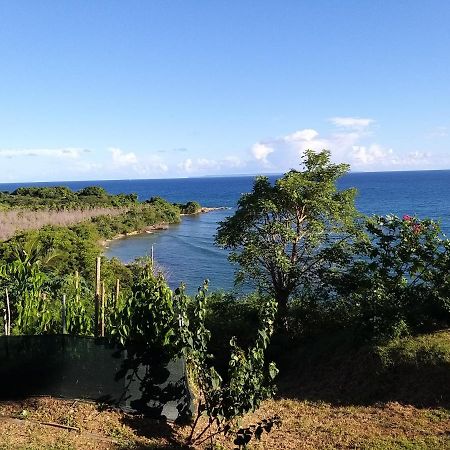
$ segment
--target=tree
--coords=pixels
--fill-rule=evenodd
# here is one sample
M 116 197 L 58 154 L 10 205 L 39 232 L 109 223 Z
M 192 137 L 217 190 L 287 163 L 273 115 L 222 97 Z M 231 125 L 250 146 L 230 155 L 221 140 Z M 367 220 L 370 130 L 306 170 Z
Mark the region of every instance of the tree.
M 342 251 L 357 231 L 356 221 L 357 213 L 354 204 L 356 189 L 338 190 L 336 184 L 337 180 L 349 171 L 348 164 L 333 164 L 330 160 L 330 152 L 326 150 L 317 153 L 308 149 L 303 156 L 303 171 L 291 170 L 285 174 L 272 185 L 266 176 L 256 177 L 252 192 L 241 195 L 235 214 L 220 222 L 216 236 L 216 244 L 231 250 L 229 259 L 241 266 L 236 275 L 236 281 L 250 280 L 263 290 L 268 291 L 278 302 L 281 315 L 285 314 L 289 297 L 294 293 L 309 286 L 320 278 L 320 272 L 343 252 Z
M 83 196 L 90 196 L 97 197 L 103 199 L 108 197 L 108 195 L 107 191 L 103 188 L 99 186 L 88 186 L 78 191 L 77 195 L 82 197 Z

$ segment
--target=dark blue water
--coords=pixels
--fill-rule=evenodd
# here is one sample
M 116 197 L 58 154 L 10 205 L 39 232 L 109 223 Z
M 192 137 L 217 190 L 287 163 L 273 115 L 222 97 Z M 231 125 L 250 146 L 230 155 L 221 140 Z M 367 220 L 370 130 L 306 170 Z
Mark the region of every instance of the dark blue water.
M 214 247 L 213 240 L 218 221 L 233 213 L 233 209 L 227 209 L 208 213 L 193 217 L 185 217 L 180 225 L 172 226 L 168 230 L 146 235 L 131 237 L 111 242 L 106 252 L 109 257 L 115 256 L 126 262 L 150 253 L 152 244 L 154 247 L 155 259 L 168 271 L 169 279 L 173 287 L 181 281 L 187 282 L 191 291 L 202 282 L 203 278 L 209 278 L 213 289 L 221 288 L 231 289 L 233 285 L 233 269 L 226 260 L 226 252 Z M 350 173 L 339 182 L 339 188 L 357 187 L 359 193 L 356 202 L 358 209 L 367 215 L 376 214 L 416 215 L 423 218 L 428 217 L 441 221 L 443 231 L 450 236 L 450 171 L 419 171 L 411 172 Z M 184 202 L 195 200 L 206 206 L 219 206 L 234 207 L 241 193 L 250 191 L 252 187 L 253 177 L 219 177 L 205 178 L 150 180 L 91 181 L 79 182 L 9 184 L 0 184 L 0 190 L 12 190 L 25 185 L 45 186 L 64 185 L 72 189 L 77 190 L 89 185 L 103 186 L 111 194 L 136 192 L 141 200 L 154 196 L 161 196 L 172 202 Z

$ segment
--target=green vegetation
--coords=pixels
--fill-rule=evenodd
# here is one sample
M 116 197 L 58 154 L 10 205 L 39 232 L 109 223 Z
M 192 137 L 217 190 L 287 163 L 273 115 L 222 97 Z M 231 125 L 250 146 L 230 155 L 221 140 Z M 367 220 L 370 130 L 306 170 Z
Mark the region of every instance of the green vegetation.
M 355 189 L 338 191 L 335 182 L 349 170 L 349 166 L 344 164 L 331 164 L 328 150 L 317 154 L 312 151 L 306 151 L 303 162 L 305 171 L 291 170 L 271 185 L 267 177 L 256 177 L 252 193 L 241 195 L 236 213 L 220 223 L 217 234 L 217 241 L 220 246 L 233 250 L 229 260 L 239 264 L 238 281 L 249 280 L 256 284 L 262 290 L 274 296 L 280 306 L 282 315 L 285 315 L 288 301 L 291 296 L 312 289 L 320 280 L 320 273 L 336 258 L 344 251 L 350 239 L 354 238 L 357 230 L 355 220 L 357 213 L 354 205 Z
M 256 178 L 252 193 L 241 195 L 236 213 L 219 225 L 216 239 L 219 245 L 231 249 L 230 260 L 239 265 L 236 281 L 251 280 L 259 291 L 274 296 L 278 303 L 285 330 L 290 337 L 303 338 L 349 328 L 358 340 L 380 342 L 412 333 L 425 332 L 450 326 L 450 242 L 442 234 L 436 222 L 408 216 L 401 218 L 393 216 L 364 218 L 356 212 L 354 205 L 355 190 L 337 191 L 336 180 L 348 170 L 348 165 L 330 163 L 330 153 L 325 150 L 319 153 L 305 151 L 303 172 L 292 170 L 271 185 L 266 177 Z
M 61 301 L 64 294 L 67 299 L 67 331 L 88 335 L 93 333 L 93 308 L 95 269 L 95 261 L 102 251 L 101 242 L 119 235 L 143 230 L 162 223 L 177 223 L 180 219 L 180 211 L 178 207 L 161 199 L 133 206 L 119 215 L 99 216 L 84 222 L 66 227 L 48 225 L 41 228 L 16 235 L 7 241 L 0 243 L 0 307 L 6 307 L 6 291 L 9 297 L 11 312 L 12 334 L 31 333 L 57 333 L 62 331 L 60 316 Z M 108 302 L 112 305 L 116 280 L 120 278 L 122 298 L 130 294 L 133 281 L 133 272 L 139 264 L 126 267 L 117 260 L 107 260 L 103 257 L 102 272 L 102 280 L 105 284 Z
M 211 433 L 214 429 L 213 435 L 222 434 L 232 434 L 232 429 L 240 418 L 249 412 L 254 412 L 264 400 L 271 397 L 275 391 L 274 380 L 278 373 L 276 366 L 273 362 L 266 364 L 265 355 L 273 330 L 277 308 L 276 302 L 269 298 L 263 303 L 259 316 L 260 323 L 253 343 L 246 351 L 238 345 L 236 338 L 232 337 L 229 342 L 230 350 L 226 372 L 219 373 L 214 364 L 214 358 L 210 353 L 209 343 L 211 338 L 211 332 L 206 327 L 208 297 L 206 293 L 207 284 L 198 292 L 190 315 L 187 309 L 180 316 L 182 325 L 181 335 L 185 343 L 185 354 L 192 370 L 194 380 L 200 394 L 197 404 L 197 411 L 188 440 L 188 445 L 200 444 L 208 440 L 212 443 Z M 253 434 L 258 438 L 264 429 L 270 431 L 271 424 L 265 427 L 259 426 L 260 432 L 251 433 L 247 430 L 238 430 L 235 441 L 240 448 L 249 442 Z M 187 303 L 182 287 L 177 292 L 182 305 Z M 203 414 L 207 416 L 208 422 L 199 427 L 199 420 Z
M 199 203 L 194 201 L 190 201 L 185 204 L 175 204 L 179 207 L 182 214 L 188 214 L 186 215 L 195 214 L 201 212 L 202 208 L 200 204 Z
M 183 285 L 174 292 L 146 259 L 126 266 L 115 260 L 102 260 L 102 281 L 105 287 L 105 333 L 112 341 L 127 348 L 129 357 L 124 371 L 183 354 L 189 362 L 191 374 L 199 393 L 197 414 L 185 442 L 198 445 L 213 435 L 238 431 L 235 442 L 240 447 L 280 422 L 274 413 L 269 414 L 238 430 L 233 428 L 241 416 L 258 408 L 274 391 L 277 368 L 266 360 L 274 360 L 281 369 L 277 384 L 283 396 L 298 400 L 324 401 L 334 405 L 371 405 L 377 402 L 402 402 L 421 407 L 442 408 L 443 418 L 429 417 L 427 422 L 448 420 L 450 355 L 450 244 L 435 221 L 408 216 L 363 217 L 354 209 L 355 190 L 338 191 L 335 183 L 349 168 L 345 165 L 331 163 L 329 152 L 305 152 L 303 171 L 290 170 L 272 186 L 266 177 L 257 178 L 252 192 L 241 197 L 236 214 L 219 224 L 217 243 L 232 250 L 231 260 L 239 265 L 236 281 L 253 280 L 257 291 L 238 298 L 229 293 L 208 293 L 205 284 L 194 298 L 186 297 Z M 76 334 L 93 335 L 99 324 L 94 323 L 95 259 L 100 253 L 100 241 L 162 223 L 178 222 L 181 214 L 196 214 L 201 206 L 194 202 L 176 206 L 156 197 L 141 203 L 129 198 L 118 215 L 92 217 L 87 221 L 67 227 L 50 226 L 20 234 L 0 244 L 0 308 L 5 310 L 9 299 L 12 333 L 62 333 L 61 300 L 66 299 L 66 331 Z M 449 443 L 446 437 L 410 435 L 360 440 L 362 448 L 391 448 Z M 71 196 L 64 188 L 46 192 L 27 190 L 9 196 L 40 198 L 49 207 L 52 196 Z M 149 369 L 142 381 L 143 401 L 151 396 L 159 371 Z M 100 188 L 86 188 L 72 196 L 107 202 L 109 197 Z M 120 296 L 115 295 L 116 280 L 120 278 Z M 283 322 L 274 322 L 279 308 Z M 334 429 L 336 441 L 343 437 Z
M 139 202 L 136 194 L 128 194 L 110 195 L 101 187 L 91 186 L 75 192 L 65 187 L 33 188 L 20 188 L 12 193 L 0 192 L 0 241 L 10 239 L 15 235 L 30 230 L 36 230 L 49 225 L 69 227 L 82 222 L 86 222 L 96 219 L 101 236 L 108 239 L 115 235 L 144 230 L 147 226 L 162 222 L 171 223 L 180 221 L 180 214 L 197 212 L 202 209 L 197 202 L 189 202 L 185 204 L 171 204 L 159 197 L 155 197 L 143 202 Z
M 110 195 L 103 188 L 95 186 L 87 187 L 77 192 L 74 192 L 68 188 L 63 186 L 56 187 L 22 187 L 17 189 L 11 193 L 7 192 L 0 192 L 0 206 L 12 208 L 63 210 L 80 209 L 111 206 L 114 207 L 136 205 L 138 201 L 136 194 L 128 194 Z

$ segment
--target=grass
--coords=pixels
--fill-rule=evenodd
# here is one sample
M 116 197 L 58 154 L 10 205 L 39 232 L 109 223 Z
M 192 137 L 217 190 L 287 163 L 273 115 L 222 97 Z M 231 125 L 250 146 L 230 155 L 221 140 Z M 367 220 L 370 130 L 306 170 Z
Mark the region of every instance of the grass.
M 102 216 L 116 216 L 124 213 L 128 208 L 106 207 L 98 207 L 90 209 L 78 209 L 58 211 L 59 210 L 34 210 L 22 209 L 0 210 L 0 241 L 6 240 L 14 236 L 14 234 L 20 231 L 34 230 L 39 229 L 46 225 L 67 226 L 82 222 L 95 217 Z
M 354 349 L 343 339 L 334 342 L 317 341 L 316 345 L 310 344 L 308 349 L 298 347 L 297 352 L 291 352 L 291 365 L 283 368 L 278 398 L 264 402 L 258 411 L 245 417 L 241 425 L 250 425 L 263 418 L 278 414 L 282 420 L 281 426 L 262 436 L 262 441 L 252 443 L 250 448 L 255 450 L 372 449 L 378 450 L 399 449 L 429 450 L 450 448 L 450 415 L 448 387 L 450 379 L 450 330 L 392 342 L 384 346 Z M 108 449 L 115 450 L 181 449 L 189 429 L 130 415 L 117 411 L 100 409 L 91 403 L 44 398 L 0 403 L 0 449 L 29 450 L 41 449 L 54 450 Z M 69 431 L 39 423 L 49 422 L 76 427 L 79 431 Z M 234 449 L 232 441 L 219 438 L 217 448 Z
M 299 346 L 290 352 L 283 352 L 290 357 L 280 360 L 281 375 L 279 380 L 281 390 L 287 397 L 319 401 L 323 401 L 339 405 L 352 404 L 369 405 L 379 402 L 397 402 L 422 407 L 437 408 L 441 407 L 450 408 L 450 331 L 447 330 L 416 337 L 404 338 L 382 346 L 359 346 L 346 335 L 325 337 Z
M 283 422 L 279 428 L 274 428 L 270 434 L 264 434 L 261 442 L 253 443 L 251 448 L 271 450 L 316 449 L 439 449 L 450 448 L 450 411 L 441 409 L 418 408 L 397 403 L 390 403 L 371 406 L 338 406 L 322 402 L 314 402 L 280 398 L 265 402 L 257 412 L 246 417 L 243 425 L 254 423 L 259 419 L 275 414 L 281 415 Z M 175 427 L 138 417 L 129 416 L 116 411 L 99 411 L 93 404 L 45 398 L 0 405 L 1 417 L 21 415 L 21 408 L 27 407 L 30 415 L 24 420 L 0 420 L 0 450 L 31 450 L 38 449 L 57 450 L 101 449 L 121 450 L 182 449 L 181 445 L 188 432 L 187 428 Z M 80 432 L 70 431 L 39 424 L 33 421 L 65 423 L 69 415 L 72 424 L 80 428 Z M 225 449 L 233 448 L 232 441 L 219 439 L 218 444 Z

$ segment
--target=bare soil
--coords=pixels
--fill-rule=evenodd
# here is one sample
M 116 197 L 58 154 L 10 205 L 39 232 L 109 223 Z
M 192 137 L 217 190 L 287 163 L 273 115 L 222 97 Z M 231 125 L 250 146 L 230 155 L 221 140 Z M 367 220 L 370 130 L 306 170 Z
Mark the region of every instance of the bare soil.
M 450 411 L 446 409 L 419 408 L 394 402 L 370 406 L 337 406 L 326 403 L 284 399 L 266 401 L 257 412 L 246 417 L 242 425 L 252 424 L 263 418 L 278 414 L 282 420 L 282 425 L 263 435 L 261 441 L 252 443 L 250 448 L 271 450 L 298 449 L 450 449 Z M 86 449 L 112 450 L 133 449 L 181 449 L 190 428 L 158 422 L 110 409 L 104 409 L 92 403 L 43 397 L 14 402 L 0 402 L 0 449 L 36 450 L 41 449 L 57 450 Z M 230 439 L 219 437 L 216 448 L 231 449 L 235 447 Z

